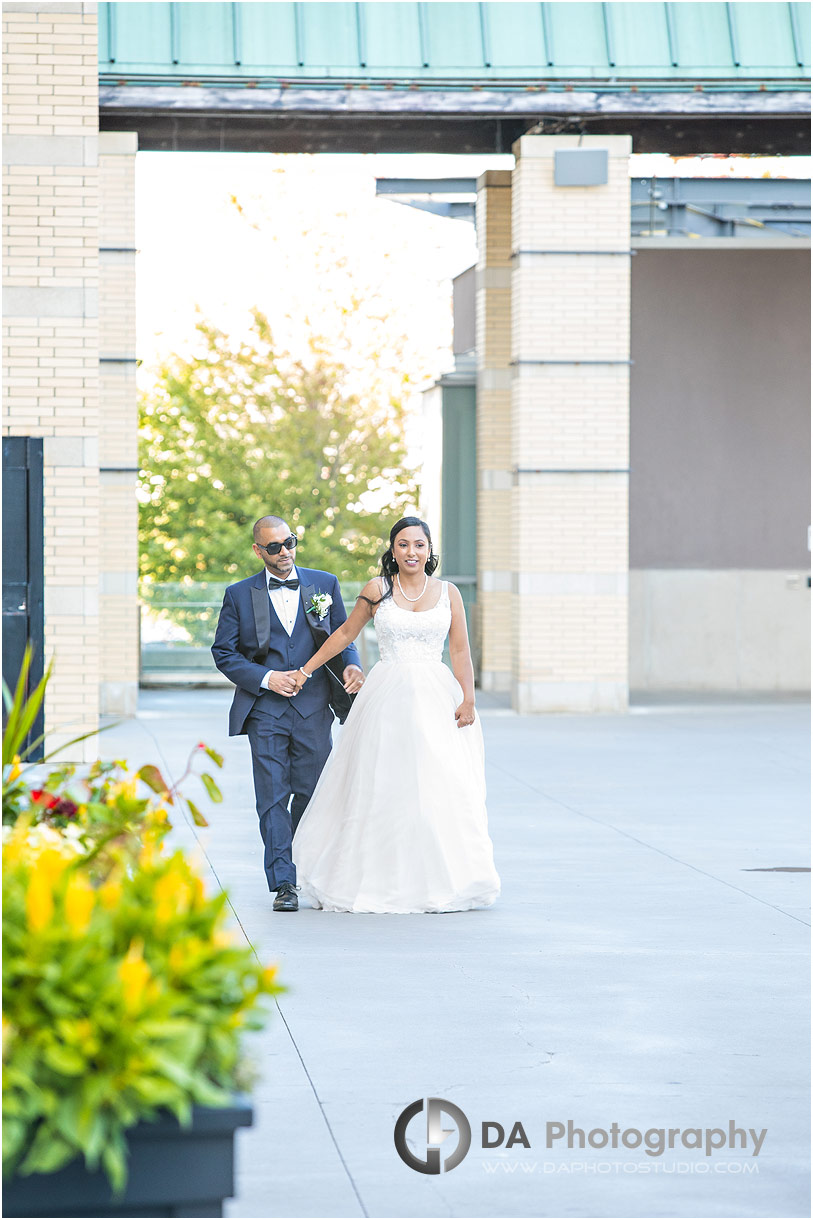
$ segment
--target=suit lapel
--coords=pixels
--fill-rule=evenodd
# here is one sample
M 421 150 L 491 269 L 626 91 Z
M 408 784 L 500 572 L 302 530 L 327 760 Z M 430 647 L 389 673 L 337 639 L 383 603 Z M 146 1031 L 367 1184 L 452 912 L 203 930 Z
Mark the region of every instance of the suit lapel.
M 312 583 L 305 583 L 307 579 L 304 569 L 298 569 L 300 576 L 300 600 L 306 619 L 312 628 L 324 634 L 324 629 L 320 624 L 316 613 L 307 609 L 309 603 L 316 592 L 316 586 Z
M 307 606 L 315 592 L 315 586 L 311 584 L 307 585 L 300 583 L 300 599 L 304 612 L 308 614 Z
M 250 589 L 255 628 L 258 643 L 257 656 L 264 658 L 270 648 L 271 622 L 271 608 L 266 579 L 264 573 L 259 573 Z

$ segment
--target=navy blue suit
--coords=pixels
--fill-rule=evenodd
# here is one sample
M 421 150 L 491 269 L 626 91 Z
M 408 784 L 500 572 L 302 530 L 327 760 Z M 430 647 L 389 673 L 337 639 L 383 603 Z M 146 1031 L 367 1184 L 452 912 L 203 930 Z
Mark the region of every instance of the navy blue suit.
M 265 570 L 226 589 L 211 652 L 217 667 L 236 687 L 229 715 L 229 735 L 248 734 L 251 749 L 257 810 L 265 852 L 264 865 L 270 891 L 274 891 L 284 882 L 297 883 L 290 842 L 329 754 L 334 710 L 343 721 L 352 702 L 342 686 L 341 674 L 346 665 L 361 665 L 355 644 L 349 645 L 341 655 L 316 671 L 296 696 L 287 697 L 260 686 L 268 670 L 291 671 L 305 664 L 327 637 L 347 620 L 337 578 L 326 572 L 296 566 L 300 581 L 299 609 L 290 638 L 270 602 Z M 315 593 L 328 593 L 333 599 L 326 616 L 320 620 L 305 608 Z

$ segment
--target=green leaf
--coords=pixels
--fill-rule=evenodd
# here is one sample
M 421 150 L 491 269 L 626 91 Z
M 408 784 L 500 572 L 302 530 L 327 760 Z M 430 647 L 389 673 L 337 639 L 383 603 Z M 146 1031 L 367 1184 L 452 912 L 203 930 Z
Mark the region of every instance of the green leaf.
M 43 1056 L 48 1065 L 64 1075 L 72 1076 L 82 1074 L 86 1069 L 87 1063 L 84 1057 L 75 1049 L 56 1043 L 50 1043 L 46 1048 Z
M 11 1117 L 4 1112 L 2 1126 L 2 1155 L 4 1167 L 15 1163 L 23 1148 L 28 1131 L 28 1123 Z
M 118 1130 L 111 1131 L 110 1140 L 105 1145 L 101 1154 L 102 1165 L 109 1178 L 115 1195 L 120 1196 L 124 1191 L 127 1179 L 127 1153 L 126 1142 Z
M 170 791 L 170 785 L 166 783 L 160 771 L 155 765 L 148 764 L 141 767 L 136 773 L 136 778 L 141 780 L 153 791 L 161 795 L 166 794 L 165 799 L 171 804 L 173 801 Z
M 53 1128 L 50 1123 L 44 1122 L 39 1125 L 31 1147 L 20 1168 L 20 1174 L 25 1175 L 36 1173 L 50 1174 L 60 1168 L 76 1155 L 76 1149 L 66 1142 Z
M 150 1106 L 160 1107 L 167 1106 L 177 1097 L 178 1090 L 175 1083 L 156 1077 L 144 1076 L 134 1081 L 132 1087 L 139 1097 Z
M 204 750 L 207 755 L 219 768 L 223 768 L 224 760 L 223 756 L 212 748 L 204 745 Z
M 82 1126 L 82 1148 L 88 1168 L 93 1170 L 98 1166 L 108 1134 L 109 1123 L 99 1111 L 92 1115 L 89 1123 Z
M 167 1102 L 167 1107 L 175 1116 L 181 1126 L 187 1127 L 191 1124 L 192 1116 L 192 1103 L 187 1097 L 180 1095 L 176 1092 L 175 1097 L 171 1100 Z
M 159 1052 L 152 1055 L 153 1061 L 165 1074 L 168 1079 L 184 1089 L 190 1089 L 194 1083 L 194 1076 L 189 1070 L 167 1054 Z
M 194 1093 L 195 1101 L 200 1105 L 215 1107 L 221 1107 L 229 1104 L 231 1097 L 230 1091 L 219 1088 L 200 1075 L 196 1080 L 194 1086 Z
M 212 803 L 222 803 L 223 797 L 221 792 L 214 780 L 208 773 L 201 773 L 200 778 Z
M 194 824 L 203 827 L 210 825 L 207 820 L 197 806 L 188 798 L 184 798 L 189 808 Z

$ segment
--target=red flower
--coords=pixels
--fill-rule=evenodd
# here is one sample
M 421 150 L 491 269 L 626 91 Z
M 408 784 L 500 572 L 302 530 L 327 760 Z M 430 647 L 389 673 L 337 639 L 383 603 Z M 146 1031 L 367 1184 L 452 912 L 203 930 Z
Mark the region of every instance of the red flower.
M 60 798 L 53 806 L 51 810 L 54 816 L 63 816 L 68 818 L 72 818 L 76 816 L 78 812 L 78 806 L 72 801 L 66 798 Z
M 44 805 L 46 808 L 51 809 L 59 804 L 59 799 L 51 794 L 41 790 L 31 790 L 31 798 L 36 802 Z

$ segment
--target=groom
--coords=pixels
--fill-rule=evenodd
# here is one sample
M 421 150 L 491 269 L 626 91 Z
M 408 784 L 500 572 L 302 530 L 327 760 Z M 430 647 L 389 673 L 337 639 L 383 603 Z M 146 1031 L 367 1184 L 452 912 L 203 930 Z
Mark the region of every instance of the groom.
M 330 573 L 293 566 L 297 540 L 284 520 L 271 514 L 255 522 L 253 551 L 264 564 L 264 571 L 226 588 L 212 650 L 215 666 L 237 686 L 229 714 L 229 735 L 247 734 L 251 748 L 256 805 L 264 847 L 264 866 L 270 891 L 275 892 L 274 911 L 297 911 L 296 878 L 291 849 L 292 837 L 330 752 L 333 712 L 343 722 L 364 678 L 355 644 L 318 670 L 297 695 L 293 676 L 347 617 L 336 577 Z

